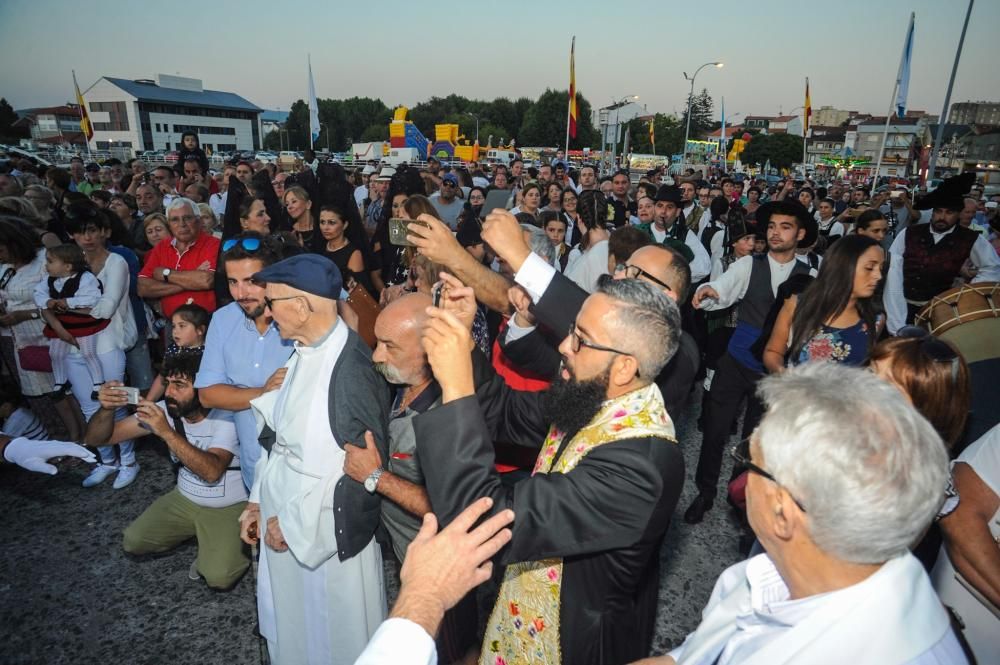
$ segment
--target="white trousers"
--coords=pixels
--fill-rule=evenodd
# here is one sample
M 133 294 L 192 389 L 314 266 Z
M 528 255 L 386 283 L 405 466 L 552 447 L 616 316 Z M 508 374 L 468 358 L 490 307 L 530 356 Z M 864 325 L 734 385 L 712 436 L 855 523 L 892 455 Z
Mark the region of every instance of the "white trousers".
M 100 408 L 100 403 L 91 397 L 94 387 L 87 364 L 83 356 L 77 352 L 67 355 L 64 363 L 67 377 L 71 384 L 71 390 L 79 403 L 85 419 L 89 421 L 92 415 Z M 115 380 L 119 381 L 123 380 L 125 368 L 125 354 L 121 349 L 97 355 L 106 381 Z M 131 439 L 118 444 L 121 465 L 130 465 L 135 462 L 134 443 Z M 98 449 L 102 464 L 114 464 L 116 459 L 115 446 L 103 446 Z M 116 412 L 116 421 L 128 416 L 127 410 L 121 409 Z

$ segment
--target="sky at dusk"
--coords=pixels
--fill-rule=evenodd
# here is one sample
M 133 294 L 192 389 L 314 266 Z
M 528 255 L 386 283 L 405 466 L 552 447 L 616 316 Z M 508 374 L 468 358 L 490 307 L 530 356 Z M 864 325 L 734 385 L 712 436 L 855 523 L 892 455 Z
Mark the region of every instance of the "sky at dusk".
M 825 105 L 883 115 L 888 107 L 910 10 L 917 13 L 909 108 L 940 113 L 966 6 L 965 0 L 844 0 L 806 3 L 780 0 L 698 3 L 671 0 L 627 2 L 554 1 L 458 2 L 263 2 L 231 0 L 152 2 L 1 0 L 0 37 L 9 60 L 0 79 L 0 94 L 16 108 L 55 105 L 72 99 L 72 68 L 84 90 L 104 75 L 134 79 L 168 73 L 202 79 L 206 88 L 236 92 L 262 108 L 287 110 L 292 102 L 307 95 L 306 58 L 311 54 L 318 97 L 376 96 L 391 106 L 454 93 L 477 99 L 536 97 L 547 88 L 567 88 L 570 37 L 577 36 L 576 74 L 578 88 L 596 108 L 633 94 L 649 112 L 682 112 L 689 84 L 682 77 L 707 61 L 722 60 L 725 67 L 702 69 L 695 88 L 707 87 L 717 104 L 724 95 L 727 114 L 776 114 L 803 105 L 804 77 L 810 76 L 813 110 Z M 1000 48 L 994 34 L 1000 19 L 999 0 L 979 0 L 974 8 L 951 101 L 1000 98 Z

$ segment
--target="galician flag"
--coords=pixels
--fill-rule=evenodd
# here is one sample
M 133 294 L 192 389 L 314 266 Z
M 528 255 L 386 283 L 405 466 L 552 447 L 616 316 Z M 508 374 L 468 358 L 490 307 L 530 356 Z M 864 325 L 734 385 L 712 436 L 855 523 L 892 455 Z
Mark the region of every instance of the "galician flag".
M 75 71 L 72 72 L 77 102 L 79 107 L 80 115 L 80 125 L 82 133 L 85 135 L 87 142 L 93 138 L 94 132 L 86 109 L 86 105 L 75 77 Z
M 570 63 L 569 104 L 569 126 L 568 133 L 571 138 L 576 138 L 577 134 L 577 108 L 575 78 L 575 35 L 572 40 L 571 48 Z
M 310 135 L 310 148 L 312 148 L 314 143 L 318 140 L 320 132 L 320 125 L 318 113 L 318 106 L 311 67 L 311 55 L 308 64 L 308 77 L 309 75 L 308 87 L 309 101 L 308 99 Z
M 912 11 L 903 50 L 900 65 L 897 76 L 897 90 L 896 105 L 897 117 L 904 117 L 906 110 L 909 79 L 910 75 L 913 44 L 915 15 Z

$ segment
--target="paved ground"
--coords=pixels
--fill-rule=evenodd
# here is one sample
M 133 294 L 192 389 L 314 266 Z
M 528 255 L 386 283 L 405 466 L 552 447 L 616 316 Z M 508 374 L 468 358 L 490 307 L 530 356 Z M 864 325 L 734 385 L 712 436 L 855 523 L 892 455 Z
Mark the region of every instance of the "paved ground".
M 116 492 L 109 482 L 88 491 L 79 486 L 88 469 L 68 462 L 57 477 L 38 476 L 6 465 L 0 466 L 0 502 L 5 508 L 2 555 L 0 559 L 0 662 L 8 665 L 46 663 L 182 664 L 217 663 L 252 665 L 262 663 L 259 640 L 251 634 L 255 623 L 254 582 L 248 574 L 231 592 L 217 593 L 186 577 L 196 552 L 192 542 L 160 558 L 135 559 L 122 554 L 121 531 L 157 497 L 171 488 L 175 479 L 162 447 L 147 439 L 138 449 L 142 472 L 133 486 Z M 735 523 L 725 508 L 716 507 L 697 528 L 684 524 L 679 515 L 693 496 L 692 477 L 701 437 L 691 421 L 683 418 L 678 426 L 690 478 L 662 552 L 662 579 L 654 653 L 659 653 L 676 644 L 698 623 L 700 612 L 720 571 L 738 559 Z M 395 588 L 395 573 L 387 563 L 390 590 Z

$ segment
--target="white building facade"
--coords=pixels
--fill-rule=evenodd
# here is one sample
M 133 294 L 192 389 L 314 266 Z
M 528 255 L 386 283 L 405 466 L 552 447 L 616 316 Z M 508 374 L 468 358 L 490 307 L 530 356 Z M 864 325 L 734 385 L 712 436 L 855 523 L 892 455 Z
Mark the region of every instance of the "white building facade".
M 145 150 L 178 150 L 185 131 L 197 131 L 202 148 L 210 152 L 260 149 L 263 134 L 260 119 L 261 109 L 237 94 L 203 89 L 201 80 L 160 74 L 155 80 L 145 79 L 133 80 L 103 77 L 83 93 L 94 132 L 90 145 L 95 150 L 130 149 L 137 154 Z

